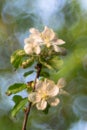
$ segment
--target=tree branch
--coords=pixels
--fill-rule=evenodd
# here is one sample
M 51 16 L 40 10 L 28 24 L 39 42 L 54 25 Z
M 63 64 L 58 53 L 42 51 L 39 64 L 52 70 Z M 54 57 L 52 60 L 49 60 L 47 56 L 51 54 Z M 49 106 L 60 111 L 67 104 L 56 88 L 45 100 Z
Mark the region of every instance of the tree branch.
M 28 116 L 29 116 L 32 104 L 31 102 L 30 102 L 25 112 L 24 120 L 23 123 L 22 130 L 26 130 L 27 120 L 28 122 Z M 41 64 L 37 64 L 37 66 L 35 68 L 37 69 L 37 73 L 34 83 L 33 93 L 35 90 L 36 86 L 36 82 L 39 77 L 42 66 Z

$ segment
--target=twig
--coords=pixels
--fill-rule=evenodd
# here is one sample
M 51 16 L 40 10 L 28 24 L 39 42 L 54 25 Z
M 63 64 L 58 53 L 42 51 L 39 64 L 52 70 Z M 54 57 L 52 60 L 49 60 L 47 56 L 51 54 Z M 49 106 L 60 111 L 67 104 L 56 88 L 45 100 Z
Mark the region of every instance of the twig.
M 30 102 L 25 112 L 24 120 L 23 123 L 22 130 L 26 130 L 27 120 L 28 122 L 28 116 L 29 116 L 32 104 L 31 102 Z M 34 83 L 33 93 L 35 90 L 36 86 L 36 82 L 39 77 L 42 66 L 41 64 L 37 64 L 37 66 L 35 68 L 37 69 L 37 73 Z
M 30 102 L 25 112 L 24 120 L 23 123 L 22 130 L 26 130 L 26 127 L 28 118 L 30 111 L 32 103 Z

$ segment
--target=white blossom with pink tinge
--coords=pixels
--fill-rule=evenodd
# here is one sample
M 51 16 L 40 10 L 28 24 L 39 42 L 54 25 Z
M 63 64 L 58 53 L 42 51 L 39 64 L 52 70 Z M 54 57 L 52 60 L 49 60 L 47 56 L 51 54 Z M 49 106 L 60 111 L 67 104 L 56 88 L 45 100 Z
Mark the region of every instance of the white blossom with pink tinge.
M 51 105 L 49 106 L 57 106 L 59 104 L 60 100 L 56 97 L 59 93 L 59 89 L 57 85 L 55 85 L 55 83 L 53 81 L 46 79 L 43 81 L 38 81 L 36 85 L 36 89 L 35 92 L 31 92 L 28 97 L 28 99 L 31 103 L 32 101 L 32 104 L 36 104 L 37 109 L 39 110 L 43 110 L 47 107 L 47 103 Z

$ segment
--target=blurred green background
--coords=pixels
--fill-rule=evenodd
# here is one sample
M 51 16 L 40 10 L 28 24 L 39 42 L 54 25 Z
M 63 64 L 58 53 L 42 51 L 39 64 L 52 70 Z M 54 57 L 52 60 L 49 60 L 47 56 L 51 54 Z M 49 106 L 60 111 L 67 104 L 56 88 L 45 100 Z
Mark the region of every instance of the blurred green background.
M 61 77 L 65 77 L 67 84 L 64 89 L 70 94 L 61 96 L 60 95 L 61 103 L 56 108 L 51 108 L 48 115 L 44 115 L 44 113 L 40 111 L 39 112 L 35 109 L 32 110 L 28 121 L 27 130 L 83 130 L 87 130 L 87 1 L 85 0 L 0 0 L 0 130 L 21 130 L 22 125 L 23 115 L 22 111 L 15 119 L 10 116 L 10 110 L 14 104 L 11 99 L 13 97 L 6 97 L 5 93 L 9 85 L 18 82 L 25 82 L 30 79 L 23 79 L 23 70 L 14 71 L 10 63 L 10 57 L 13 52 L 17 49 L 23 48 L 24 44 L 24 38 L 28 37 L 29 33 L 29 28 L 34 27 L 40 30 L 42 30 L 44 27 L 46 25 L 54 30 L 57 34 L 59 38 L 63 39 L 67 43 L 63 46 L 67 49 L 67 55 L 62 57 L 64 61 L 62 66 L 59 71 L 54 73 L 52 76 L 53 80 L 57 81 L 57 79 Z M 26 96 L 26 93 L 22 92 L 24 93 L 19 93 L 23 96 Z M 86 125 L 81 125 L 84 121 Z M 77 126 L 76 123 L 80 121 L 80 122 Z

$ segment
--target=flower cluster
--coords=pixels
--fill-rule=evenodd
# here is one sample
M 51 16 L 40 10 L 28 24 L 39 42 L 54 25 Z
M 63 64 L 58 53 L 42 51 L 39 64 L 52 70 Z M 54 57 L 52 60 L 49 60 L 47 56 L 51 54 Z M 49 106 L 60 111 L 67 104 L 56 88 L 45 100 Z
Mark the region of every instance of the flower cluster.
M 53 30 L 49 28 L 46 25 L 44 29 L 42 32 L 38 32 L 40 31 L 34 28 L 32 28 L 30 29 L 30 33 L 31 33 L 29 37 L 24 40 L 25 46 L 24 44 L 24 49 L 25 53 L 32 57 L 37 55 L 38 58 L 39 56 L 39 61 L 43 66 L 43 64 L 48 68 L 49 68 L 47 63 L 49 62 L 47 60 L 51 59 L 51 56 L 54 56 L 54 58 L 57 52 L 61 52 L 62 48 L 58 46 L 61 45 L 65 43 L 62 39 L 58 39 L 56 36 L 56 35 Z M 46 80 L 40 80 L 40 81 L 38 80 L 35 85 L 35 90 L 29 94 L 28 99 L 33 105 L 36 105 L 37 109 L 40 110 L 44 110 L 47 106 L 48 103 L 50 106 L 54 106 L 58 105 L 60 101 L 58 97 L 57 96 L 60 92 L 61 88 L 65 86 L 65 82 L 64 79 L 59 79 L 58 83 L 56 84 L 52 81 L 48 79 L 44 79 Z M 24 66 L 25 64 L 27 62 L 24 62 Z M 30 57 L 29 60 L 30 62 Z
M 48 48 L 52 48 L 55 52 L 60 52 L 61 50 L 62 49 L 58 46 L 64 44 L 65 43 L 62 39 L 58 39 L 56 36 L 56 35 L 53 30 L 49 28 L 46 26 L 45 26 L 44 30 L 41 32 L 40 33 L 37 29 L 33 28 L 30 29 L 30 33 L 31 33 L 29 37 L 24 40 L 25 46 L 24 45 L 24 49 L 26 53 L 26 54 L 30 55 L 34 54 L 39 55 L 44 47 Z
M 57 106 L 58 105 L 60 101 L 58 97 L 57 96 L 59 93 L 60 88 L 64 87 L 65 85 L 65 81 L 63 78 L 59 79 L 58 83 L 56 85 L 53 81 L 46 79 L 43 81 L 39 80 L 41 81 L 37 81 L 36 87 L 35 91 L 30 93 L 28 97 L 28 99 L 31 103 L 32 101 L 33 106 L 35 104 L 38 110 L 43 110 L 47 107 L 47 103 L 51 106 Z

